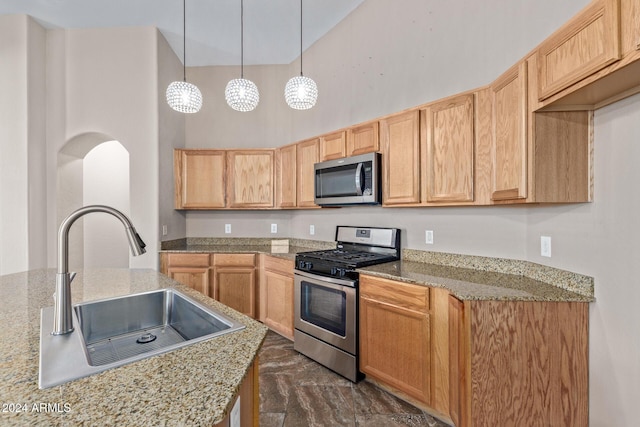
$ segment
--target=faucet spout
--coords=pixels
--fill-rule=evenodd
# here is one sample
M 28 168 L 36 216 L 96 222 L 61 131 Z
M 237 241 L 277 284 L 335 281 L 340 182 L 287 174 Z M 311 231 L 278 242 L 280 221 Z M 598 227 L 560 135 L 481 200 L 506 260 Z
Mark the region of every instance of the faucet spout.
M 119 211 L 111 207 L 102 205 L 89 205 L 81 208 L 73 212 L 64 220 L 60 226 L 58 234 L 58 250 L 56 284 L 54 315 L 53 335 L 62 335 L 70 333 L 74 330 L 72 319 L 72 312 L 70 284 L 76 274 L 70 274 L 68 270 L 68 242 L 69 232 L 72 225 L 77 219 L 89 213 L 96 212 L 103 212 L 113 215 L 121 221 L 125 228 L 132 254 L 136 256 L 146 253 L 145 244 L 138 234 L 128 217 Z

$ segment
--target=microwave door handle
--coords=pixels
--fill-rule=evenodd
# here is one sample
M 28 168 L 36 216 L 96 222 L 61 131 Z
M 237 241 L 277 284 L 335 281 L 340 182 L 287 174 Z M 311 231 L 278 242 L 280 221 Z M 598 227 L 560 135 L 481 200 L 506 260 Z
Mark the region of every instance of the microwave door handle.
M 363 164 L 361 161 L 357 166 L 355 174 L 355 181 L 356 191 L 357 196 L 362 196 L 363 192 L 361 176 Z

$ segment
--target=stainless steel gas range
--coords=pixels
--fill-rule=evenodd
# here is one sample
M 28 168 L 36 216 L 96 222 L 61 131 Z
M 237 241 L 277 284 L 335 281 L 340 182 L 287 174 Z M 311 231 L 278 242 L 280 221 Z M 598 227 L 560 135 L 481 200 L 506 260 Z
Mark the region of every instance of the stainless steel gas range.
M 336 230 L 337 249 L 298 253 L 296 256 L 295 283 L 294 289 L 295 303 L 295 316 L 294 349 L 331 369 L 355 383 L 364 376 L 359 371 L 358 344 L 358 268 L 398 260 L 400 255 L 400 229 L 385 228 L 338 226 Z

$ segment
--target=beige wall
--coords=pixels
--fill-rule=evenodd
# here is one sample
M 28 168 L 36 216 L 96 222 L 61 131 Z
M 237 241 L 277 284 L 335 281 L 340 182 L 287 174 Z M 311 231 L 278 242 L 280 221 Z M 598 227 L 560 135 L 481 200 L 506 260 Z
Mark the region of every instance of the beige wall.
M 0 16 L 0 55 L 2 62 L 0 69 L 0 152 L 0 274 L 6 274 L 46 266 L 46 250 L 40 238 L 46 229 L 46 189 L 45 158 L 46 152 L 44 126 L 45 122 L 44 108 L 45 82 L 45 31 L 27 16 Z

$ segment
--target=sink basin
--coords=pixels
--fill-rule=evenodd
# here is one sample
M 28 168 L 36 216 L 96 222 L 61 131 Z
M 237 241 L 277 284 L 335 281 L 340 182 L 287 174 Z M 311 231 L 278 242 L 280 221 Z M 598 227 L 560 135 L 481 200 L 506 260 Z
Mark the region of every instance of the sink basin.
M 66 335 L 51 336 L 51 327 L 53 320 L 53 307 L 43 308 L 41 318 L 40 363 L 40 389 L 57 385 L 129 363 L 243 329 L 244 325 L 213 309 L 204 306 L 172 288 L 157 291 L 136 294 L 79 304 L 74 306 L 73 316 L 75 331 Z

